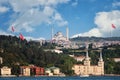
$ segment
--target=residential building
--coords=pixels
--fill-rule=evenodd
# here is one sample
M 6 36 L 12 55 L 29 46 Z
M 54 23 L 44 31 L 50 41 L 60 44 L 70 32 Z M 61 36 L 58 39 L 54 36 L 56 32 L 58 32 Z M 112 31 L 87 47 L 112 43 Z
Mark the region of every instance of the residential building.
M 9 68 L 6 66 L 5 66 L 1 68 L 1 73 L 2 77 L 4 75 L 11 75 L 11 68 Z
M 45 69 L 45 73 L 49 76 L 65 76 L 65 74 L 60 72 L 60 69 L 57 67 L 53 67 L 55 66 Z
M 63 51 L 58 49 L 55 49 L 51 51 L 57 53 L 59 54 L 64 52 Z
M 50 68 L 52 71 L 54 75 L 56 75 L 60 74 L 60 69 L 57 67 L 50 67 Z
M 20 69 L 21 73 L 20 71 L 21 75 L 22 76 L 30 76 L 30 67 L 28 66 L 21 66 Z
M 74 56 L 73 58 L 78 61 L 82 62 L 85 58 L 85 56 Z
M 113 58 L 115 62 L 120 62 L 120 58 Z
M 53 75 L 52 71 L 48 68 L 46 69 L 45 70 L 46 75 L 50 76 L 54 76 Z
M 44 68 L 35 66 L 34 65 L 30 65 L 28 66 L 23 66 L 19 67 L 21 68 L 21 76 L 29 76 L 33 75 L 37 76 L 40 75 L 44 75 L 45 73 L 44 72 Z
M 36 75 L 36 76 L 40 75 L 44 75 L 45 73 L 44 72 L 44 68 L 35 66 L 30 66 L 31 71 L 31 75 Z

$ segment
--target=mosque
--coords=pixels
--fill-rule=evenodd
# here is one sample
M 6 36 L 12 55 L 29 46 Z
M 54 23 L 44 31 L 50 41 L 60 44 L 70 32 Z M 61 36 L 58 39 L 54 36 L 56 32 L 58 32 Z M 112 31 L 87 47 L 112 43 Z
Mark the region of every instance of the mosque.
M 100 51 L 100 57 L 97 65 L 91 65 L 90 62 L 90 57 L 88 55 L 88 50 L 86 50 L 86 55 L 85 59 L 82 66 L 82 64 L 75 64 L 72 69 L 73 69 L 75 74 L 78 75 L 104 75 L 104 62 L 102 56 L 102 51 Z
M 51 37 L 52 43 L 56 43 L 60 45 L 63 45 L 65 47 L 69 47 L 69 42 L 70 44 L 69 37 L 69 31 L 67 26 L 66 29 L 66 36 L 63 35 L 62 32 L 57 32 L 57 33 L 53 35 L 53 28 L 52 31 L 52 39 Z

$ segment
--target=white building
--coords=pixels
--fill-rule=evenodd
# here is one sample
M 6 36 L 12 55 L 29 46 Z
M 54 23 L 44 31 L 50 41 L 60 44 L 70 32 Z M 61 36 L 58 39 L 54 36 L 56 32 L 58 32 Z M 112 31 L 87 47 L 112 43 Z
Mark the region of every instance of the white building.
M 46 70 L 45 68 L 45 73 L 49 76 L 53 76 L 53 74 L 49 68 L 47 68 Z
M 115 62 L 120 62 L 120 58 L 113 58 Z
M 62 51 L 57 49 L 55 49 L 53 50 L 51 51 L 59 54 L 64 52 Z
M 53 33 L 53 29 L 52 32 L 52 40 L 51 38 L 52 42 L 53 43 L 58 43 L 56 44 L 60 45 L 65 48 L 69 48 L 70 46 L 69 35 L 69 31 L 67 26 L 66 31 L 66 36 L 63 35 L 62 32 L 57 32 L 54 36 Z
M 48 74 L 48 76 L 59 75 L 61 75 L 60 69 L 57 67 L 49 67 L 51 68 L 47 68 L 45 71 L 46 74 Z
M 85 59 L 85 56 L 74 56 L 73 58 L 78 61 L 82 61 L 81 62 Z
M 11 68 L 9 68 L 6 66 L 5 66 L 1 68 L 1 75 L 11 75 Z

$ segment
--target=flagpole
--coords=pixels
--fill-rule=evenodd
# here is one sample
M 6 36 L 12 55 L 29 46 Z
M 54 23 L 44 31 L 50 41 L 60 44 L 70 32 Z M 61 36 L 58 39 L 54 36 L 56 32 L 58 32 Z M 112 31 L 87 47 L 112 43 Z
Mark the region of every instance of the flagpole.
M 112 37 L 112 26 L 110 29 L 110 37 Z

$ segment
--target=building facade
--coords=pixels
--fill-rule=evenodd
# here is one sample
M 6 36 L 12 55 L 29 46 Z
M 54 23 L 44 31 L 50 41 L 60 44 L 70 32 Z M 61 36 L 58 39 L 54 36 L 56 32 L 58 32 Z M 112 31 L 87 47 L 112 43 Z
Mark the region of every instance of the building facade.
M 21 71 L 20 74 L 21 72 L 21 76 L 29 76 L 33 75 L 37 76 L 40 75 L 44 75 L 44 68 L 35 66 L 33 65 L 29 65 L 31 66 L 22 66 L 20 67 Z
M 46 68 L 45 73 L 47 74 L 45 75 L 52 76 L 63 76 L 64 75 L 65 77 L 64 73 L 60 72 L 60 68 L 56 67 L 52 66 L 54 67 Z
M 53 33 L 53 28 L 52 31 L 52 38 L 51 39 L 52 43 L 56 43 L 56 44 L 60 45 L 65 48 L 69 48 L 70 47 L 70 43 L 71 43 L 69 40 L 69 30 L 67 26 L 66 29 L 66 36 L 63 35 L 62 32 L 57 32 L 54 36 Z
M 22 76 L 30 76 L 30 67 L 28 66 L 21 66 L 20 69 L 21 73 L 20 71 L 21 75 Z
M 98 65 L 91 65 L 90 62 L 90 57 L 88 55 L 88 50 L 87 50 L 85 59 L 83 64 L 78 64 L 74 65 L 72 69 L 73 69 L 75 74 L 78 75 L 104 75 L 104 62 L 102 56 L 102 52 L 100 52 L 100 57 L 98 63 Z
M 9 68 L 6 66 L 5 66 L 1 68 L 1 75 L 11 75 L 11 68 Z

